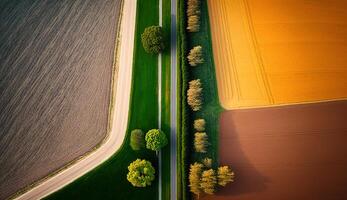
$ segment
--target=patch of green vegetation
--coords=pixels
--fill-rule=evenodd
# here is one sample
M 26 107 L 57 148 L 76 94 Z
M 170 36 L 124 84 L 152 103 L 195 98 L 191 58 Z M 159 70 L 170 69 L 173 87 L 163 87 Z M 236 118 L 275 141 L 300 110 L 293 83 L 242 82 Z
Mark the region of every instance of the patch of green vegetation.
M 205 119 L 206 123 L 206 131 L 210 145 L 207 150 L 208 152 L 203 154 L 197 153 L 193 153 L 192 161 L 201 161 L 203 158 L 208 157 L 212 158 L 213 162 L 213 166 L 215 169 L 218 165 L 218 147 L 219 125 L 219 116 L 221 111 L 223 110 L 219 103 L 217 83 L 215 72 L 215 67 L 213 57 L 211 37 L 209 17 L 208 13 L 207 0 L 201 0 L 201 14 L 200 31 L 195 33 L 188 33 L 188 49 L 192 49 L 194 47 L 199 45 L 202 46 L 203 52 L 204 63 L 200 64 L 196 67 L 189 67 L 190 75 L 190 80 L 196 79 L 200 79 L 202 84 L 203 92 L 203 102 L 201 110 L 197 112 L 192 112 L 192 116 L 190 129 L 190 133 L 194 133 L 194 130 L 192 126 L 194 120 L 200 118 Z M 189 134 L 191 135 L 190 141 L 193 141 L 193 134 Z
M 181 76 L 179 80 L 179 84 L 181 96 L 179 97 L 179 124 L 178 137 L 180 153 L 178 154 L 179 166 L 179 171 L 178 178 L 179 178 L 178 187 L 179 199 L 190 199 L 191 197 L 188 187 L 188 183 L 187 178 L 189 170 L 189 165 L 197 161 L 201 162 L 206 157 L 212 158 L 213 162 L 211 167 L 216 168 L 218 165 L 218 147 L 219 125 L 219 116 L 222 110 L 223 110 L 219 103 L 217 84 L 214 65 L 209 20 L 207 5 L 207 0 L 201 0 L 200 31 L 195 33 L 188 33 L 186 30 L 187 25 L 186 20 L 186 5 L 184 0 L 178 0 L 179 21 L 178 34 L 179 66 L 180 66 L 179 73 Z M 202 84 L 203 92 L 203 100 L 202 107 L 198 112 L 193 112 L 187 104 L 187 97 L 188 81 L 195 79 L 200 79 Z M 193 143 L 195 131 L 193 127 L 194 120 L 199 118 L 205 119 L 206 123 L 205 131 L 208 135 L 209 146 L 206 153 L 195 153 Z M 204 62 L 195 67 L 190 67 L 187 62 L 187 57 L 189 50 L 198 45 L 202 46 Z
M 145 131 L 153 128 L 157 128 L 158 118 L 158 100 L 157 96 L 158 92 L 157 81 L 157 56 L 148 54 L 144 50 L 141 43 L 141 34 L 147 26 L 158 25 L 158 0 L 138 0 L 137 3 L 136 29 L 135 33 L 134 56 L 131 100 L 129 114 L 128 130 L 123 144 L 116 154 L 101 165 L 72 183 L 55 193 L 45 199 L 101 199 L 105 200 L 110 199 L 148 199 L 155 200 L 158 196 L 158 179 L 156 173 L 156 178 L 150 187 L 142 188 L 135 188 L 127 181 L 128 165 L 138 158 L 145 159 L 151 162 L 157 170 L 157 158 L 154 152 L 149 150 L 137 151 L 133 151 L 129 144 L 131 130 L 139 128 Z
M 178 91 L 177 100 L 178 104 L 177 109 L 177 150 L 178 148 L 177 161 L 178 159 L 177 166 L 178 170 L 177 175 L 177 191 L 178 199 L 182 199 L 184 200 L 189 198 L 187 177 L 188 173 L 188 165 L 189 167 L 188 158 L 190 152 L 189 143 L 187 140 L 188 138 L 189 109 L 186 100 L 186 94 L 188 82 L 188 75 L 186 57 L 187 46 L 186 29 L 186 11 L 185 13 L 186 6 L 184 0 L 178 0 L 178 24 L 177 31 L 178 29 L 177 46 L 178 51 L 177 54 L 178 58 L 177 63 L 178 68 L 177 69 L 178 78 L 177 82 Z
M 171 66 L 170 61 L 171 57 L 170 56 L 170 52 L 171 48 L 170 43 L 171 21 L 171 0 L 162 0 L 162 26 L 164 34 L 164 38 L 166 39 L 165 49 L 162 53 L 162 86 L 161 91 L 162 89 L 161 104 L 161 128 L 167 135 L 168 141 L 168 145 L 163 148 L 161 152 L 162 159 L 162 200 L 170 200 L 170 185 L 171 187 L 170 180 L 170 141 L 170 82 L 171 84 L 170 77 L 171 75 L 170 70 Z

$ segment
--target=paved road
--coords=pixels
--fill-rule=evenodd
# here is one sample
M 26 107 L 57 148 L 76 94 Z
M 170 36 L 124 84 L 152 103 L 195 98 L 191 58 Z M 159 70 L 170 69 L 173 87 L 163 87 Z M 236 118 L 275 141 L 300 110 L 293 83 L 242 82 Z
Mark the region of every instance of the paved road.
M 132 57 L 129 55 L 133 55 L 134 36 L 136 9 L 136 0 L 125 0 L 124 3 L 120 34 L 120 50 L 118 67 L 118 83 L 113 85 L 116 89 L 116 98 L 113 99 L 114 109 L 118 112 L 114 112 L 111 131 L 107 141 L 96 151 L 87 157 L 58 174 L 47 180 L 26 193 L 18 197 L 17 199 L 40 199 L 60 189 L 99 165 L 113 155 L 119 148 L 122 144 L 125 136 L 127 125 L 129 104 L 131 87 L 132 65 Z
M 171 189 L 170 200 L 177 200 L 177 174 L 176 176 L 177 168 L 177 112 L 177 33 L 176 29 L 177 17 L 177 0 L 171 0 L 171 90 L 170 99 L 171 103 L 170 108 L 171 141 L 171 170 Z

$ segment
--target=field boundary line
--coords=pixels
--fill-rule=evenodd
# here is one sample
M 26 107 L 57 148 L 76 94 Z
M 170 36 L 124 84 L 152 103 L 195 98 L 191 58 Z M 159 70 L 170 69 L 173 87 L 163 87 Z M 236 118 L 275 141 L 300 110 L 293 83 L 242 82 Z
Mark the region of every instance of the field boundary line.
M 272 108 L 288 106 L 298 106 L 310 104 L 326 103 L 333 102 L 343 101 L 347 101 L 347 97 L 343 97 L 345 98 L 337 98 L 333 99 L 319 100 L 303 102 L 298 102 L 288 103 L 278 104 L 264 105 L 258 106 L 240 107 L 236 107 L 228 109 L 224 109 L 225 111 L 242 110 L 251 109 L 255 109 L 260 108 L 258 109 L 265 108 Z

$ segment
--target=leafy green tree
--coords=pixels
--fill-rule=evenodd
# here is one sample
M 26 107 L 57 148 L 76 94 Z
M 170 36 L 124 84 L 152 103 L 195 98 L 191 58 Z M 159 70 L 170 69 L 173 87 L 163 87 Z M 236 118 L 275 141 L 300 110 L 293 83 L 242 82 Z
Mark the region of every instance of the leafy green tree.
M 214 194 L 216 189 L 217 180 L 215 171 L 216 170 L 211 169 L 203 171 L 201 177 L 201 181 L 200 186 L 203 191 L 208 194 Z
M 147 53 L 156 54 L 157 54 L 163 51 L 165 47 L 164 42 L 163 30 L 162 29 L 160 26 L 150 26 L 145 29 L 141 36 L 142 43 L 144 48 Z
M 146 143 L 146 147 L 154 151 L 158 151 L 163 147 L 167 145 L 168 141 L 166 136 L 164 132 L 158 129 L 152 129 L 147 132 L 145 137 Z
M 218 184 L 222 186 L 226 186 L 229 182 L 233 182 L 234 180 L 235 175 L 233 171 L 228 167 L 230 166 L 222 166 L 218 168 L 217 172 Z
M 144 138 L 145 136 L 142 130 L 138 129 L 134 129 L 131 133 L 130 141 L 130 145 L 133 150 L 139 150 L 144 147 L 145 147 L 145 142 Z
M 201 192 L 200 184 L 201 180 L 200 182 L 201 174 L 203 169 L 203 165 L 200 163 L 195 162 L 194 164 L 190 165 L 189 179 L 189 183 L 190 191 L 199 197 L 202 191 Z
M 127 179 L 133 186 L 138 187 L 145 187 L 151 185 L 151 182 L 154 180 L 155 176 L 155 170 L 152 165 L 151 162 L 145 160 L 137 159 L 128 166 L 128 169 L 129 171 L 127 175 Z

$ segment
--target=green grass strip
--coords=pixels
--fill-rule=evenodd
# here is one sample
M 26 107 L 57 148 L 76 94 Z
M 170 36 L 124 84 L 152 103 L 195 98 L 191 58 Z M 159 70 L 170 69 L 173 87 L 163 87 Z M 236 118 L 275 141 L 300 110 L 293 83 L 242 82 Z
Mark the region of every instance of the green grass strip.
M 170 43 L 171 19 L 171 0 L 163 0 L 162 3 L 163 6 L 162 9 L 163 16 L 162 21 L 162 25 L 164 32 L 166 40 L 166 50 L 162 54 L 162 95 L 161 99 L 162 103 L 161 110 L 162 114 L 161 125 L 162 130 L 166 133 L 168 140 L 168 145 L 162 149 L 162 200 L 170 200 L 170 185 L 171 187 L 170 180 L 170 145 L 170 82 L 171 84 L 170 77 L 171 60 L 170 52 L 171 48 Z

